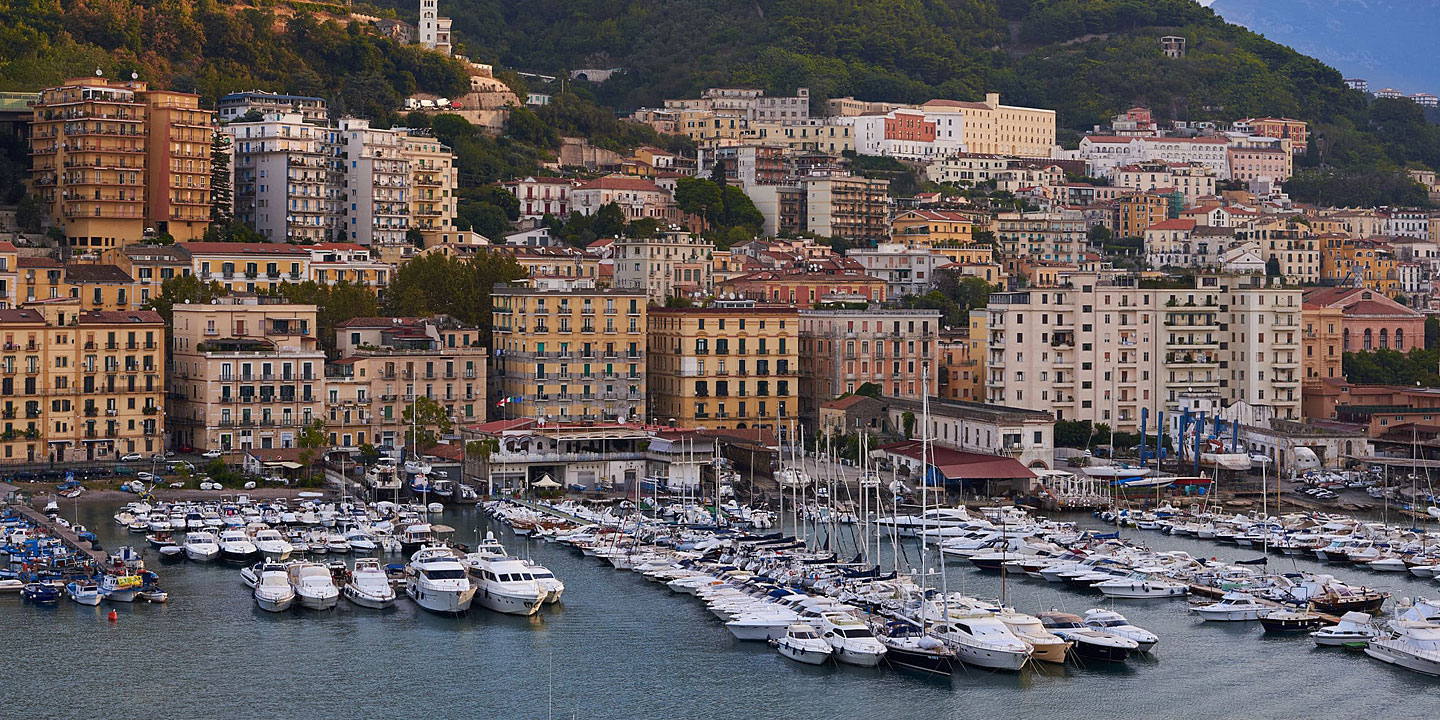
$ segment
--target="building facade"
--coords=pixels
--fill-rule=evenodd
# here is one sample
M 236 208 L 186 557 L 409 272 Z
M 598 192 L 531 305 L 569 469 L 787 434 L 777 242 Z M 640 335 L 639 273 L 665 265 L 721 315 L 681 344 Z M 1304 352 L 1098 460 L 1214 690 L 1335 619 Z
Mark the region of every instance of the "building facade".
M 931 396 L 939 395 L 938 378 L 939 365 L 938 346 L 941 318 L 939 310 L 820 310 L 804 309 L 799 312 L 799 341 L 801 414 L 808 419 L 816 418 L 820 403 L 846 393 L 852 393 L 867 382 L 878 385 L 882 394 L 890 397 L 920 400 L 927 390 Z

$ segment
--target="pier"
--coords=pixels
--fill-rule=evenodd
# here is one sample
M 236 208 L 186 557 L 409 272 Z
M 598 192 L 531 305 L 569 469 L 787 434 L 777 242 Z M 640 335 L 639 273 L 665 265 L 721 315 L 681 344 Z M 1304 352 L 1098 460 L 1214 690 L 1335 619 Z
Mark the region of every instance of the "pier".
M 104 551 L 93 548 L 89 542 L 80 540 L 74 532 L 53 522 L 49 517 L 25 503 L 13 502 L 8 505 L 53 537 L 58 538 L 73 549 L 102 564 L 107 561 L 107 555 Z M 0 483 L 0 496 L 12 497 L 23 489 L 10 484 Z

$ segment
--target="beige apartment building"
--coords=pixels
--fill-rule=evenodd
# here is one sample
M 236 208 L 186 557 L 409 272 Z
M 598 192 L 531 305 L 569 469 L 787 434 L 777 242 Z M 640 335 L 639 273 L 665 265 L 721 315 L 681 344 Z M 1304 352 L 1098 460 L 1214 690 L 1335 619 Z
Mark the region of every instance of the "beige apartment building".
M 663 303 L 669 296 L 694 293 L 709 294 L 713 289 L 713 260 L 714 244 L 702 236 L 683 231 L 667 231 L 656 237 L 644 238 L 621 237 L 616 239 L 614 245 L 614 287 L 623 290 L 643 290 L 651 300 Z
M 920 400 L 927 387 L 931 395 L 938 395 L 938 345 L 941 317 L 939 310 L 817 310 L 799 310 L 800 384 L 801 414 L 809 420 L 817 418 L 820 404 L 845 393 L 852 393 L 867 382 L 879 385 L 882 394 L 891 397 Z
M 879 241 L 888 237 L 888 193 L 889 181 L 845 175 L 804 178 L 806 194 L 806 230 L 825 237 L 836 237 L 856 241 Z
M 590 289 L 553 290 L 497 285 L 492 293 L 493 339 L 495 350 L 495 373 L 501 404 L 493 410 L 496 417 L 549 419 L 553 421 L 642 421 L 645 416 L 647 385 L 647 312 L 647 294 L 641 290 L 598 290 Z
M 1026 157 L 1049 157 L 1056 138 L 1056 114 L 1053 110 L 1000 105 L 998 93 L 987 93 L 983 102 L 971 102 L 937 99 L 921 105 L 920 109 L 928 113 L 954 112 L 962 115 L 962 131 L 966 151 L 970 153 L 993 154 Z
M 1140 409 L 1156 410 L 1175 410 L 1183 397 L 1205 396 L 1230 405 L 1239 401 L 1282 419 L 1299 419 L 1300 290 L 1265 284 L 1265 277 L 1201 275 L 1194 289 L 1155 289 L 1144 287 L 1132 276 L 1113 273 L 1082 272 L 1063 275 L 1065 285 L 992 295 L 987 310 L 986 390 L 990 403 L 1052 411 L 1058 420 L 1092 420 L 1128 432 L 1139 431 Z
M 418 230 L 424 239 L 423 247 L 456 241 L 459 232 L 454 225 L 457 203 L 455 192 L 457 181 L 455 158 L 450 149 L 435 138 L 410 134 L 401 137 L 401 155 L 409 161 L 410 185 L 410 210 L 411 228 Z
M 77 300 L 68 300 L 0 311 L 0 420 L 0 462 L 71 462 L 116 459 L 127 452 L 158 452 L 164 448 L 164 322 L 156 312 L 83 311 Z
M 788 426 L 797 420 L 800 369 L 799 362 L 799 316 L 795 308 L 737 303 L 732 306 L 696 308 L 650 308 L 649 317 L 650 420 L 685 428 L 770 429 L 778 427 L 788 435 Z
M 192 93 L 152 90 L 142 94 L 147 105 L 148 118 L 146 202 L 148 224 L 160 233 L 168 233 L 180 241 L 200 239 L 211 223 L 211 150 L 214 125 L 213 112 L 199 108 L 199 96 Z
M 316 306 L 265 302 L 260 297 L 223 297 L 211 305 L 178 305 L 174 308 L 171 354 L 171 384 L 168 416 L 174 443 L 200 449 L 295 448 L 301 428 L 325 414 L 325 356 L 316 339 Z
M 403 447 L 410 426 L 404 422 L 405 411 L 422 396 L 442 405 L 453 424 L 485 422 L 486 416 L 486 371 L 487 349 L 480 344 L 480 329 L 462 324 L 450 317 L 430 318 L 362 317 L 343 322 L 336 329 L 336 346 L 340 357 L 326 366 L 326 424 L 332 446 L 354 450 L 367 443 L 379 446 Z M 427 429 L 437 433 L 440 428 L 431 424 Z

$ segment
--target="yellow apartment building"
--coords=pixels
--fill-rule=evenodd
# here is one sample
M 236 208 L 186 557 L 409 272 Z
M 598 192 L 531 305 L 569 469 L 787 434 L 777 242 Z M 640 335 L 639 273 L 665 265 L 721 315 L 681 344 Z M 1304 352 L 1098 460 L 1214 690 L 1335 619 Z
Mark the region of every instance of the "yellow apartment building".
M 357 448 L 365 443 L 402 447 L 410 427 L 403 422 L 405 410 L 420 397 L 426 397 L 445 407 L 446 415 L 456 423 L 478 423 L 486 420 L 486 373 L 487 349 L 480 344 L 480 329 L 463 325 L 449 317 L 422 318 L 362 317 L 343 322 L 336 328 L 336 346 L 341 357 L 326 366 L 326 421 L 331 444 L 341 448 Z M 431 425 L 432 433 L 440 429 Z
M 64 462 L 111 460 L 130 452 L 156 452 L 164 448 L 164 323 L 155 312 L 82 311 L 77 300 L 64 300 L 35 306 L 0 310 L 0 412 L 0 462 Z
M 1327 379 L 1343 380 L 1342 358 L 1343 354 L 1343 307 L 1304 303 L 1302 307 L 1302 321 L 1303 371 L 1304 385 L 1309 386 Z
M 78 299 L 82 310 L 125 310 L 138 309 L 145 303 L 140 298 L 135 281 L 116 265 L 84 263 L 63 264 L 47 257 L 22 257 L 17 259 L 17 270 L 15 275 L 16 291 L 19 302 L 24 303 L 50 302 L 59 299 Z
M 212 111 L 201 109 L 198 104 L 199 96 L 192 93 L 151 90 L 140 94 L 146 104 L 148 127 L 145 189 L 148 226 L 160 233 L 168 233 L 180 241 L 199 239 L 210 224 L 212 198 L 210 184 L 212 134 L 214 127 Z
M 404 135 L 401 139 L 401 157 L 408 160 L 410 179 L 410 218 L 411 228 L 418 230 L 424 239 L 422 244 L 425 248 L 454 241 L 459 231 L 454 224 L 457 206 L 455 194 L 457 175 L 454 155 L 449 148 L 433 137 L 417 135 Z
M 1025 157 L 1048 157 L 1055 143 L 1056 131 L 1056 114 L 1054 110 L 1001 105 L 999 93 L 987 93 L 983 102 L 971 102 L 936 99 L 921 105 L 920 109 L 928 113 L 954 112 L 962 115 L 963 138 L 967 152 Z
M 895 241 L 902 242 L 909 247 L 931 248 L 936 247 L 966 247 L 972 243 L 976 224 L 970 216 L 959 212 L 927 210 L 910 210 L 899 214 L 892 220 L 892 233 Z M 987 256 L 984 261 L 990 261 Z
M 499 384 L 500 405 L 492 410 L 498 418 L 547 418 L 553 421 L 641 421 L 645 418 L 647 379 L 647 300 L 645 290 L 599 290 L 587 289 L 553 290 L 497 285 L 492 293 L 493 343 L 495 350 L 495 381 Z
M 227 297 L 209 305 L 178 305 L 174 308 L 171 354 L 171 384 L 168 415 L 174 444 L 202 449 L 295 448 L 300 430 L 314 419 L 325 417 L 325 356 L 316 339 L 316 306 L 266 302 L 264 297 Z
M 651 307 L 649 315 L 650 394 L 650 420 L 686 428 L 779 429 L 788 436 L 799 412 L 799 315 L 794 307 L 737 304 L 732 307 L 678 308 Z

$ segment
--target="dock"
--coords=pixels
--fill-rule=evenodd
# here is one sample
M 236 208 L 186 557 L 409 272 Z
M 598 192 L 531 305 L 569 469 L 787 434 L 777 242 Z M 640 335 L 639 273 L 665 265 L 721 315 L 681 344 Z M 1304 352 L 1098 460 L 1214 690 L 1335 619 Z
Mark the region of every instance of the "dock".
M 582 525 L 589 525 L 594 523 L 592 521 L 585 520 L 575 516 L 532 501 L 527 499 L 513 498 L 506 498 L 507 501 L 520 505 L 528 509 Z
M 80 540 L 74 532 L 67 528 L 57 525 L 47 516 L 27 504 L 15 502 L 6 506 L 13 509 L 50 535 L 59 539 L 73 549 L 98 563 L 104 564 L 109 558 L 104 551 L 92 548 L 89 542 Z M 0 483 L 0 497 L 10 496 L 23 490 L 23 488 L 8 484 Z

